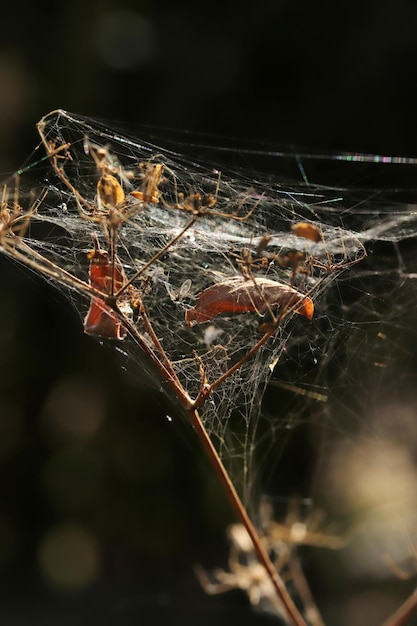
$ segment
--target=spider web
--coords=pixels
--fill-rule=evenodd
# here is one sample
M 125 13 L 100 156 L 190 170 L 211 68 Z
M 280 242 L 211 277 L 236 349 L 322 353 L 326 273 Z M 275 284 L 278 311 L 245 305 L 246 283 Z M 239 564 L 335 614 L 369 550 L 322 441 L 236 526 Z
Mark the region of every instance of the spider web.
M 104 155 L 105 168 L 122 186 L 127 199 L 123 218 L 115 230 L 115 252 L 136 296 L 141 300 L 154 330 L 179 382 L 191 399 L 199 398 L 203 381 L 214 386 L 200 410 L 203 423 L 248 508 L 256 510 L 258 460 L 261 441 L 278 450 L 282 431 L 307 417 L 309 402 L 299 411 L 262 411 L 262 398 L 271 377 L 294 397 L 324 403 L 346 365 L 335 346 L 344 332 L 348 337 L 352 329 L 365 328 L 359 319 L 375 271 L 364 249 L 375 242 L 399 242 L 415 235 L 417 215 L 398 192 L 357 191 L 308 183 L 303 166 L 315 164 L 306 154 L 301 171 L 303 180 L 296 183 L 249 175 L 241 168 L 223 168 L 172 147 L 165 148 L 118 133 L 98 121 L 59 111 L 47 115 L 42 122 L 43 135 L 70 185 L 64 183 L 47 159 L 41 159 L 21 170 L 19 184 L 25 227 L 22 238 L 3 234 L 1 247 L 6 254 L 42 273 L 59 288 L 64 288 L 84 319 L 90 306 L 88 257 L 96 240 L 102 250 L 109 250 L 108 228 L 103 228 L 96 186 L 102 172 L 97 164 L 97 154 Z M 203 323 L 189 326 L 185 314 L 197 305 L 199 293 L 225 281 L 243 281 L 246 273 L 253 282 L 264 278 L 290 286 L 314 301 L 315 313 L 312 321 L 290 309 L 264 343 L 234 371 L 229 372 L 263 336 L 262 324 L 269 321 L 271 311 L 247 311 L 217 315 Z M 144 377 L 159 387 L 165 383 L 131 337 L 122 342 L 113 340 L 114 345 L 140 364 Z M 162 164 L 163 172 L 155 197 L 139 201 L 128 193 L 145 187 L 148 169 Z M 130 302 L 130 315 L 144 346 L 153 354 L 155 349 L 143 316 Z M 317 241 L 296 235 L 290 227 L 307 221 L 320 236 Z M 25 176 L 37 174 L 39 183 L 35 194 L 24 196 Z M 351 360 L 362 351 L 354 343 L 358 335 L 352 333 L 347 346 Z M 33 198 L 40 200 L 36 212 L 32 211 Z M 8 201 L 9 211 L 14 199 L 10 188 Z M 297 262 L 291 262 L 291 252 L 298 251 Z M 329 170 L 336 163 L 326 159 Z M 378 297 L 390 297 L 386 291 Z M 376 295 L 372 304 L 377 309 Z

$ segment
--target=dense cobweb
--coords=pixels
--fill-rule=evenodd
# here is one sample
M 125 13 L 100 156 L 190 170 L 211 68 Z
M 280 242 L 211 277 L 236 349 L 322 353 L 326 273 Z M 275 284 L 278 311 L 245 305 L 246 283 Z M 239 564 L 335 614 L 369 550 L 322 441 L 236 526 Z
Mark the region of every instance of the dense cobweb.
M 3 252 L 34 269 L 67 293 L 79 311 L 88 332 L 124 351 L 128 359 L 139 361 L 147 380 L 159 387 L 168 387 L 166 373 L 183 388 L 191 403 L 196 399 L 204 425 L 248 508 L 257 515 L 259 451 L 280 450 L 283 432 L 300 423 L 319 419 L 326 425 L 328 450 L 333 446 L 345 460 L 344 473 L 348 474 L 366 434 L 378 430 L 383 451 L 388 452 L 388 420 L 376 427 L 376 419 L 388 397 L 397 410 L 402 402 L 392 400 L 405 361 L 413 359 L 404 346 L 415 339 L 404 314 L 415 299 L 415 269 L 409 259 L 409 250 L 417 231 L 417 209 L 401 189 L 361 185 L 364 181 L 348 170 L 348 185 L 331 186 L 310 182 L 310 171 L 320 164 L 330 171 L 343 157 L 285 156 L 296 165 L 300 180 L 296 183 L 280 178 L 252 173 L 195 154 L 195 146 L 161 147 L 114 131 L 97 121 L 59 111 L 47 115 L 39 124 L 42 137 L 35 162 L 22 169 L 17 183 L 6 188 L 2 209 L 1 247 Z M 98 304 L 98 313 L 107 316 L 110 339 L 86 322 L 94 304 L 93 262 L 98 257 L 112 285 L 104 290 L 111 296 L 117 293 L 117 314 Z M 345 484 L 335 478 L 335 454 L 328 452 L 317 479 L 333 496 Z M 261 405 L 267 384 L 283 388 L 291 400 L 279 407 Z M 396 159 L 382 167 L 416 167 L 412 161 Z M 262 156 L 279 167 L 284 155 L 265 152 Z M 367 159 L 353 154 L 343 162 L 353 168 Z M 24 179 L 38 175 L 37 188 L 30 194 Z M 96 184 L 107 177 L 109 196 Z M 46 146 L 50 160 L 38 153 Z M 210 304 L 204 304 L 204 291 L 210 295 Z M 410 394 L 410 386 L 404 380 L 404 394 Z M 333 504 L 320 494 L 328 509 Z
M 188 159 L 180 154 L 119 135 L 97 123 L 58 111 L 44 118 L 42 132 L 68 185 L 51 168 L 44 183 L 48 190 L 32 219 L 26 243 L 33 251 L 31 262 L 44 266 L 43 257 L 48 260 L 46 275 L 82 292 L 78 285 L 59 274 L 59 268 L 88 283 L 89 259 L 95 240 L 103 250 L 109 251 L 109 227 L 97 211 L 97 182 L 103 173 L 117 177 L 126 195 L 122 220 L 114 230 L 115 251 L 128 280 L 136 276 L 130 286 L 145 305 L 147 314 L 180 382 L 191 398 L 197 398 L 204 378 L 209 385 L 221 377 L 258 342 L 272 311 L 261 309 L 234 314 L 214 314 L 202 324 L 186 324 L 186 312 L 193 308 L 197 295 L 213 285 L 266 279 L 290 286 L 317 302 L 319 316 L 324 292 L 342 271 L 366 255 L 362 242 L 372 233 L 358 233 L 349 224 L 349 206 L 341 205 L 342 198 L 332 190 L 283 187 L 279 184 L 251 183 L 243 178 L 233 178 L 218 169 Z M 314 333 L 311 321 L 302 316 L 293 314 L 283 317 L 274 333 L 255 354 L 215 387 L 202 409 L 204 425 L 214 439 L 222 459 L 235 464 L 246 477 L 240 486 L 246 490 L 249 483 L 250 454 L 264 386 L 291 339 Z M 294 234 L 290 227 L 301 222 L 312 225 L 314 239 Z M 143 198 L 143 190 L 159 166 L 155 198 Z M 140 315 L 131 308 L 134 322 L 147 344 L 151 342 Z M 90 300 L 71 293 L 84 318 Z M 236 408 L 240 413 L 231 433 L 228 428 L 229 417 Z M 140 189 L 140 200 L 128 193 Z M 32 255 L 26 246 L 23 254 Z

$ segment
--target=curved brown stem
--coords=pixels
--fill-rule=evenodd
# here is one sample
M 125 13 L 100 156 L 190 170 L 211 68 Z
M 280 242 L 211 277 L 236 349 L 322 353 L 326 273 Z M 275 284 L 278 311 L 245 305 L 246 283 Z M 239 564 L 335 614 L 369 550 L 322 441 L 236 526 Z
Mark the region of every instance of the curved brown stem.
M 259 535 L 248 514 L 219 456 L 204 427 L 200 418 L 198 411 L 191 407 L 187 412 L 197 435 L 216 473 L 220 480 L 224 490 L 239 520 L 244 526 L 250 537 L 253 543 L 254 549 L 260 563 L 264 566 L 287 615 L 288 619 L 293 626 L 306 626 L 306 623 L 291 598 L 281 578 L 275 568 L 269 556 L 267 551 L 261 543 Z

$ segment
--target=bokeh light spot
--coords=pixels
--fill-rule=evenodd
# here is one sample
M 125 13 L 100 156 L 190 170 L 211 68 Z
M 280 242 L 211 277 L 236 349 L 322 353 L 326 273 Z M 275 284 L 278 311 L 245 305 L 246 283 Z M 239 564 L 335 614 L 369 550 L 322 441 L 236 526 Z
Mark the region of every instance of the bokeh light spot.
M 40 546 L 38 557 L 40 568 L 49 586 L 57 590 L 65 592 L 75 592 L 80 591 L 93 582 L 99 573 L 99 550 L 95 538 L 91 533 L 79 526 L 68 525 L 54 528 L 46 535 Z
M 82 379 L 71 378 L 62 381 L 52 389 L 46 401 L 42 411 L 42 422 L 48 438 L 54 437 L 60 441 L 82 441 L 91 439 L 97 432 L 104 419 L 106 407 L 103 390 L 93 382 Z

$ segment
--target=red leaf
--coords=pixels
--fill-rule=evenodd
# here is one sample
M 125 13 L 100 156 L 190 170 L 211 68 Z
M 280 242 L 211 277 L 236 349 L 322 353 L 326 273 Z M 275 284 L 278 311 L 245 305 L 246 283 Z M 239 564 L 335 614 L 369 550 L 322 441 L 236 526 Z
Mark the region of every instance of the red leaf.
M 197 295 L 195 306 L 186 312 L 186 320 L 190 326 L 208 321 L 220 314 L 250 312 L 264 313 L 269 307 L 273 309 L 277 306 L 285 307 L 310 319 L 312 318 L 314 311 L 314 305 L 311 299 L 292 287 L 266 278 L 256 278 L 256 283 L 251 280 L 242 280 L 238 278 L 232 278 L 211 286 Z
M 107 252 L 98 248 L 98 244 L 96 244 L 95 249 L 89 252 L 88 256 L 90 260 L 89 275 L 89 284 L 94 288 L 100 291 L 104 294 L 111 295 L 119 290 L 124 285 L 124 274 L 120 261 L 116 258 L 113 268 L 113 286 L 112 283 L 112 275 L 111 266 Z M 89 310 L 84 321 L 84 329 L 85 333 L 113 339 L 123 339 L 126 335 L 126 331 L 115 311 L 102 300 L 96 297 L 92 297 Z

